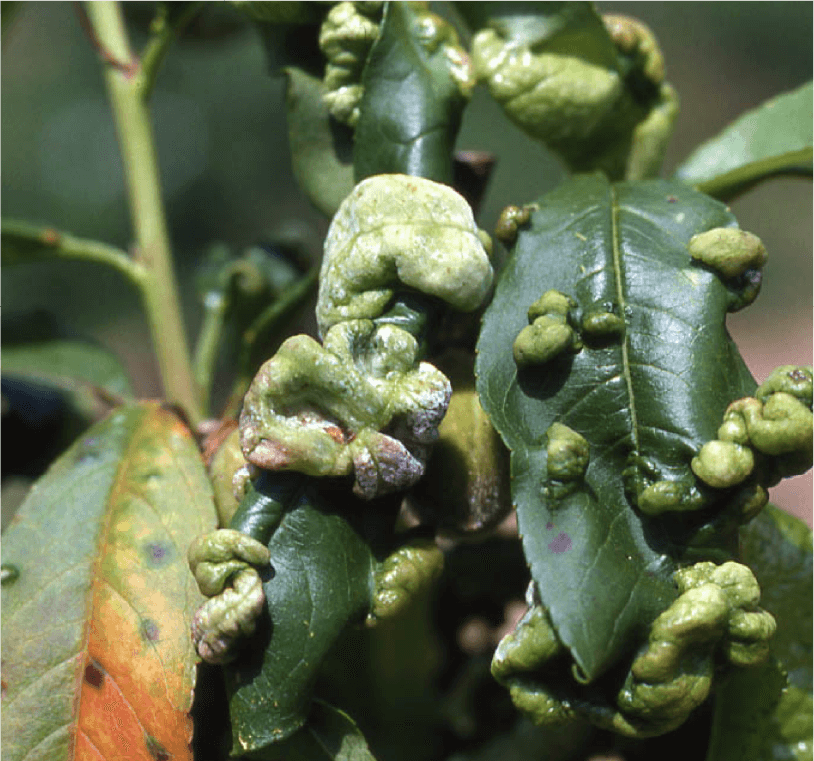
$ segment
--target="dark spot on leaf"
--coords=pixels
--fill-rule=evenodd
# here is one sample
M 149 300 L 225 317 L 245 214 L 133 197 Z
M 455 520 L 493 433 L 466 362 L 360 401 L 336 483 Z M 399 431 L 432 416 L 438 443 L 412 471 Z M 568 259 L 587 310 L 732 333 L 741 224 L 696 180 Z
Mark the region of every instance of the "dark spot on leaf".
M 565 533 L 559 533 L 548 545 L 549 551 L 558 554 L 566 552 L 572 548 L 572 539 Z
M 90 436 L 83 440 L 80 444 L 77 450 L 76 460 L 76 464 L 89 464 L 94 462 L 100 458 L 100 451 L 97 449 L 99 442 L 98 438 Z
M 154 567 L 160 567 L 165 565 L 171 561 L 173 552 L 170 544 L 157 541 L 149 542 L 144 545 L 144 552 L 149 564 Z
M 151 642 L 155 642 L 158 641 L 160 632 L 158 624 L 154 621 L 150 619 L 144 619 L 141 624 L 140 631 L 143 638 Z
M 551 530 L 554 528 L 554 524 L 550 521 L 546 523 L 546 530 L 550 531 Z
M 167 761 L 171 758 L 170 754 L 157 739 L 148 734 L 145 734 L 145 745 L 152 758 L 156 759 L 156 761 Z
M 104 683 L 105 671 L 97 662 L 92 660 L 85 666 L 84 680 L 94 688 L 100 689 Z
M 19 578 L 20 572 L 18 568 L 11 564 L 5 564 L 5 563 L 0 566 L 0 582 L 3 585 L 11 584 Z
M 674 196 L 669 196 L 668 195 L 667 200 L 670 203 L 674 203 L 678 202 L 678 198 Z

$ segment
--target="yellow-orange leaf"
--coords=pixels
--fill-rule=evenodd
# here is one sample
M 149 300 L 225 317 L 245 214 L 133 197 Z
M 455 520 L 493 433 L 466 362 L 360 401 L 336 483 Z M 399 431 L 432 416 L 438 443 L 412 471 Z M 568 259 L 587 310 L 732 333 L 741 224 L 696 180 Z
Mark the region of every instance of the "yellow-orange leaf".
M 3 666 L 2 757 L 11 761 L 92 759 L 150 761 L 191 759 L 191 706 L 196 660 L 188 632 L 188 620 L 201 599 L 186 563 L 186 549 L 192 538 L 216 527 L 212 492 L 198 449 L 188 429 L 173 412 L 150 402 L 121 408 L 90 430 L 61 457 L 35 486 L 3 539 L 3 564 L 9 572 L 3 587 Z

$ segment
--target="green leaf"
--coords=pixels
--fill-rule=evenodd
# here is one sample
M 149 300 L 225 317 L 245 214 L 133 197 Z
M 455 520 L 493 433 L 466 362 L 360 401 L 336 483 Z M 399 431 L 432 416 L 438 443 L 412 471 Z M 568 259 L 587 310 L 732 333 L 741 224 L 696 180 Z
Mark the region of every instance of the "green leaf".
M 191 760 L 191 705 L 196 661 L 189 635 L 189 618 L 201 599 L 186 560 L 186 547 L 195 535 L 214 529 L 216 521 L 211 489 L 194 437 L 174 413 L 156 404 L 144 404 L 121 407 L 79 439 L 34 487 L 3 538 L 3 668 L 2 757 L 10 760 L 40 758 L 56 761 L 86 756 L 153 760 L 159 757 Z
M 225 667 L 235 750 L 254 751 L 288 739 L 304 725 L 311 711 L 313 686 L 325 655 L 350 621 L 363 619 L 370 607 L 376 561 L 369 546 L 351 523 L 314 491 L 299 474 L 290 474 L 262 481 L 249 494 L 233 518 L 230 527 L 268 543 L 274 575 L 263 584 L 269 613 L 260 618 L 256 633 L 248 640 L 242 657 Z M 268 541 L 270 526 L 280 520 Z
M 326 89 L 321 79 L 297 68 L 290 67 L 285 70 L 287 75 L 286 102 L 289 138 L 293 172 L 299 185 L 311 202 L 328 217 L 332 216 L 354 186 L 353 151 L 353 133 L 351 129 L 330 117 L 323 99 Z
M 810 176 L 812 172 L 812 83 L 808 82 L 796 90 L 783 94 L 744 114 L 719 134 L 696 150 L 676 171 L 676 178 L 722 200 L 730 200 L 764 179 L 781 174 L 799 174 Z
M 476 370 L 481 403 L 510 449 L 514 499 L 526 558 L 559 638 L 570 650 L 584 680 L 593 681 L 639 641 L 642 629 L 675 598 L 674 559 L 686 555 L 690 541 L 702 545 L 715 526 L 709 510 L 647 517 L 630 502 L 647 484 L 662 480 L 694 485 L 689 461 L 702 444 L 714 437 L 728 402 L 753 392 L 756 386 L 725 329 L 725 314 L 731 303 L 728 289 L 714 272 L 692 263 L 686 244 L 696 232 L 735 224 L 725 206 L 679 183 L 658 181 L 612 185 L 601 175 L 576 177 L 540 200 L 527 228 L 521 231 L 484 318 Z M 513 357 L 513 341 L 529 321 L 527 309 L 551 288 L 561 292 L 575 303 L 568 316 L 585 345 L 577 352 L 567 349 L 546 363 L 519 368 Z M 569 428 L 587 441 L 589 461 L 581 479 L 549 482 L 547 432 L 554 422 Z M 601 324 L 603 314 L 614 331 L 589 333 L 585 326 Z
M 417 12 L 406 3 L 391 2 L 386 4 L 380 35 L 371 50 L 363 75 L 364 94 L 360 106 L 360 117 L 356 127 L 354 157 L 355 178 L 357 182 L 375 174 L 398 173 L 419 176 L 448 184 L 452 183 L 452 152 L 465 100 L 458 86 L 451 76 L 443 45 L 438 45 L 431 54 L 421 44 L 418 37 Z
M 720 690 L 716 699 L 711 742 L 707 761 L 733 761 L 752 758 L 770 761 L 783 759 L 808 760 L 812 758 L 812 533 L 805 523 L 770 505 L 741 531 L 742 558 L 753 570 L 762 590 L 761 606 L 775 615 L 778 626 L 773 642 L 774 659 L 757 668 L 738 670 Z
M 268 757 L 282 761 L 293 759 L 300 761 L 376 761 L 363 735 L 353 720 L 344 712 L 322 701 L 315 700 L 306 726 L 287 742 L 274 749 Z
M 90 419 L 98 408 L 100 394 L 112 398 L 131 398 L 133 393 L 124 368 L 118 358 L 104 348 L 86 342 L 63 340 L 53 340 L 29 344 L 3 346 L 0 352 L 0 362 L 3 376 L 18 378 L 26 381 L 67 392 L 75 408 Z

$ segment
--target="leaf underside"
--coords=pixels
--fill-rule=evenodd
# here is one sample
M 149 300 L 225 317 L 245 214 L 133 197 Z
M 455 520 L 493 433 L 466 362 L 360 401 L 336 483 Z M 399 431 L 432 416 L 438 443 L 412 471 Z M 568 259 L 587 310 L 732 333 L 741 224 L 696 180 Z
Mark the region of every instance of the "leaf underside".
M 691 456 L 714 436 L 728 402 L 752 392 L 756 386 L 724 327 L 729 293 L 715 273 L 693 263 L 685 246 L 695 233 L 736 223 L 724 205 L 679 183 L 659 181 L 611 185 L 603 176 L 579 176 L 541 199 L 528 227 L 521 231 L 484 318 L 476 369 L 481 402 L 512 453 L 513 494 L 525 554 L 545 608 L 587 682 L 596 678 L 638 640 L 647 625 L 676 595 L 671 576 L 691 529 L 681 538 L 674 531 L 692 520 L 699 529 L 705 516 L 690 519 L 646 518 L 630 504 L 621 475 L 634 453 L 645 457 L 658 479 L 687 478 Z M 625 319 L 623 338 L 587 341 L 580 352 L 561 354 L 546 364 L 518 369 L 511 352 L 514 339 L 528 322 L 527 308 L 551 288 L 565 293 L 585 312 L 598 306 Z M 568 496 L 554 501 L 545 495 L 547 429 L 558 421 L 587 439 L 591 457 L 583 483 Z
M 808 82 L 796 90 L 776 97 L 740 117 L 718 135 L 698 148 L 677 170 L 676 178 L 723 200 L 731 199 L 763 179 L 781 174 L 812 175 L 812 147 L 814 143 L 812 121 L 812 83 Z
M 126 758 L 130 759 L 191 758 L 191 704 L 196 660 L 187 628 L 192 611 L 202 601 L 186 562 L 186 548 L 194 536 L 213 529 L 216 522 L 211 488 L 193 437 L 175 414 L 153 403 L 121 407 L 89 430 L 51 468 L 32 491 L 3 538 L 3 561 L 20 575 L 3 586 L 3 679 L 2 746 L 4 759 L 21 759 Z
M 756 758 L 770 760 L 791 759 L 803 761 L 812 757 L 812 549 L 811 530 L 801 521 L 770 505 L 741 531 L 741 558 L 753 570 L 762 590 L 761 606 L 774 615 L 778 625 L 772 644 L 773 658 L 759 667 L 740 670 L 732 675 L 719 691 L 716 697 L 710 746 L 707 761 L 733 761 Z

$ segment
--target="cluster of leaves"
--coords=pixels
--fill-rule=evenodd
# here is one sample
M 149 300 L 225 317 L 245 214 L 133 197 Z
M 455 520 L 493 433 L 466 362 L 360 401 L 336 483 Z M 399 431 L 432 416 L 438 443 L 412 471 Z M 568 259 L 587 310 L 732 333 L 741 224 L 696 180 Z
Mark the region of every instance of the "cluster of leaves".
M 578 683 L 608 694 L 651 623 L 678 596 L 672 574 L 684 564 L 735 557 L 752 568 L 780 628 L 768 663 L 722 680 L 714 699 L 685 726 L 680 753 L 696 746 L 708 759 L 810 757 L 811 537 L 806 527 L 770 506 L 744 527 L 727 507 L 735 491 L 711 501 L 720 509 L 648 518 L 634 507 L 640 472 L 680 480 L 675 451 L 686 461 L 714 436 L 727 405 L 757 388 L 723 327 L 725 314 L 742 288 L 698 267 L 692 289 L 664 284 L 689 279 L 679 256 L 695 233 L 736 224 L 721 202 L 780 172 L 811 172 L 811 85 L 746 115 L 684 162 L 672 180 L 649 180 L 669 132 L 670 96 L 660 81 L 650 38 L 636 25 L 614 36 L 589 3 L 457 3 L 456 11 L 470 26 L 558 71 L 600 82 L 583 102 L 560 105 L 567 88 L 524 106 L 523 70 L 499 69 L 519 90 L 495 93 L 517 124 L 552 122 L 557 129 L 536 134 L 557 149 L 582 140 L 598 147 L 595 157 L 561 150 L 570 165 L 610 172 L 575 178 L 507 219 L 500 235 L 512 250 L 479 336 L 478 389 L 483 406 L 512 453 L 512 495 L 524 544 L 497 535 L 449 547 L 434 603 L 419 578 L 435 557 L 419 548 L 438 528 L 483 528 L 509 507 L 499 486 L 493 516 L 446 502 L 421 486 L 423 527 L 407 532 L 399 524 L 402 494 L 360 501 L 342 479 L 321 481 L 294 474 L 265 474 L 240 505 L 226 508 L 216 492 L 224 472 L 208 467 L 184 410 L 135 400 L 120 368 L 96 348 L 63 340 L 3 348 L 3 377 L 67 390 L 85 420 L 102 404 L 116 408 L 105 420 L 86 430 L 37 483 L 3 540 L 3 752 L 11 759 L 101 755 L 151 759 L 190 758 L 195 714 L 200 757 L 252 750 L 260 757 L 313 759 L 542 757 L 561 760 L 616 746 L 635 759 L 666 750 L 657 740 L 624 741 L 585 722 L 586 709 L 562 728 L 530 728 L 489 674 L 489 643 L 469 658 L 456 640 L 462 619 L 475 615 L 497 626 L 532 578 L 531 605 L 544 607 L 570 659 L 553 667 L 563 701 L 596 705 L 567 686 Z M 331 37 L 331 64 L 345 66 L 339 86 L 355 86 L 352 127 L 332 116 L 318 43 L 328 3 L 234 3 L 255 19 L 276 67 L 287 76 L 286 102 L 294 173 L 313 204 L 331 217 L 356 184 L 373 175 L 402 173 L 454 186 L 457 176 L 453 147 L 467 97 L 451 28 L 417 3 L 357 3 L 377 33 L 353 24 Z M 195 355 L 194 370 L 205 408 L 226 321 L 237 331 L 240 348 L 227 416 L 233 415 L 280 321 L 310 292 L 315 273 L 257 248 L 239 259 L 214 254 L 203 279 L 206 317 Z M 204 601 L 186 564 L 191 541 L 226 524 L 268 546 L 272 576 L 263 577 L 267 607 L 238 661 L 223 670 L 199 669 L 188 632 L 195 609 Z M 116 267 L 138 287 L 149 290 L 149 273 L 123 251 L 21 223 L 3 223 L 3 264 L 45 256 L 89 259 Z M 564 360 L 542 373 L 537 364 L 518 369 L 511 348 L 533 304 L 552 288 L 574 297 L 578 318 L 565 309 L 558 324 L 569 325 Z M 551 484 L 551 428 L 565 423 L 590 441 L 591 471 L 582 482 Z M 423 314 L 415 333 L 436 351 L 455 347 L 471 360 L 477 323 Z M 467 421 L 449 430 L 480 448 L 469 466 L 503 467 L 494 439 L 470 431 L 484 420 L 468 375 L 454 391 L 470 400 Z M 389 606 L 402 592 L 415 598 L 373 629 L 347 626 Z M 595 142 L 614 115 L 623 115 L 609 145 Z M 228 422 L 209 443 L 222 457 L 232 425 Z M 631 479 L 629 451 L 650 457 Z M 630 311 L 644 304 L 651 320 L 637 324 Z M 473 202 L 482 188 L 469 184 L 458 189 Z M 627 322 L 628 343 L 617 342 L 619 320 Z M 174 22 L 165 12 L 158 36 Z M 582 324 L 585 347 L 571 335 Z

